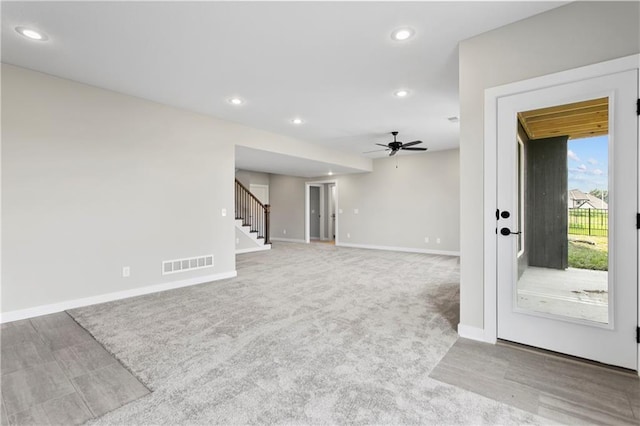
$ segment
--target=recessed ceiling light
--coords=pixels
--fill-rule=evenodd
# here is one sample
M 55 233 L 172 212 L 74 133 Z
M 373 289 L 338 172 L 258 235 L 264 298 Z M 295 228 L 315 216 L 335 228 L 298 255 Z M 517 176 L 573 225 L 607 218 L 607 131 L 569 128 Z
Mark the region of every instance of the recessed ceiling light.
M 17 32 L 23 36 L 30 39 L 31 40 L 40 41 L 44 41 L 48 39 L 48 37 L 44 34 L 38 31 L 28 28 L 20 26 L 15 28 L 16 32 Z
M 303 123 L 303 120 L 300 118 L 295 118 L 291 120 L 291 123 L 297 125 L 299 125 Z
M 404 89 L 400 89 L 402 90 L 398 90 L 393 94 L 397 97 L 406 97 L 409 93 L 409 91 Z
M 238 97 L 232 97 L 227 101 L 233 105 L 242 105 L 244 102 L 244 100 Z
M 330 170 L 328 173 L 329 176 L 332 176 L 333 174 L 332 170 L 331 172 Z
M 391 35 L 392 39 L 398 41 L 402 41 L 406 40 L 410 38 L 414 35 L 414 30 L 410 28 L 406 27 L 405 28 L 401 28 L 394 31 Z

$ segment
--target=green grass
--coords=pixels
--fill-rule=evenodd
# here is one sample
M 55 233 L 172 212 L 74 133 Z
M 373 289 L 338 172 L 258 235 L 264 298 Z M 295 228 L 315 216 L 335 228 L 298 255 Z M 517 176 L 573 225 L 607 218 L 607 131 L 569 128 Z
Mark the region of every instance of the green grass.
M 568 256 L 569 266 L 575 268 L 608 271 L 608 246 L 606 237 L 592 237 L 581 238 L 573 237 L 569 239 Z

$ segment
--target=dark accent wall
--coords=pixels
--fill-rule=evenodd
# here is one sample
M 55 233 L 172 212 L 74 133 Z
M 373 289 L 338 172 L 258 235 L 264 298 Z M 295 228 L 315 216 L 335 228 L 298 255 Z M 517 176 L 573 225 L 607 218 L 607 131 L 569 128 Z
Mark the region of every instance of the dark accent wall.
M 529 266 L 563 269 L 568 268 L 568 196 L 567 181 L 568 177 L 567 156 L 567 136 L 530 140 L 526 144 L 526 213 L 526 241 Z

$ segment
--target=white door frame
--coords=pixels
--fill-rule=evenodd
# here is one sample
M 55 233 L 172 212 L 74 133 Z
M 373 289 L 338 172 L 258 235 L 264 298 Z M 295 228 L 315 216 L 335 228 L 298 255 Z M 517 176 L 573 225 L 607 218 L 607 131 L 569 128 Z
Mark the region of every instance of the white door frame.
M 332 194 L 332 190 L 336 186 L 330 183 L 327 187 L 328 191 L 327 200 L 328 198 L 328 206 L 327 210 L 328 220 L 328 240 L 334 240 L 334 235 L 336 235 L 335 228 L 335 223 L 337 216 L 337 212 L 335 209 L 335 199 L 334 197 L 335 193 L 335 189 Z M 332 219 L 331 217 L 332 211 L 334 216 L 333 219 L 333 228 L 332 225 Z
M 574 69 L 505 85 L 487 89 L 485 91 L 484 122 L 484 255 L 484 323 L 482 336 L 476 336 L 480 340 L 492 343 L 497 343 L 497 242 L 495 237 L 496 227 L 495 214 L 497 202 L 497 126 L 498 98 L 572 82 L 640 68 L 640 55 L 632 55 L 626 57 Z M 640 309 L 638 309 L 638 322 L 640 325 Z M 640 290 L 637 303 L 640 307 Z M 640 366 L 640 349 L 638 361 Z
M 310 242 L 310 188 L 315 187 L 319 188 L 318 194 L 319 198 L 318 202 L 319 206 L 318 208 L 319 220 L 319 232 L 318 239 L 322 240 L 324 233 L 324 218 L 322 213 L 324 208 L 324 185 L 312 183 L 308 185 L 309 191 L 309 207 L 306 211 L 306 218 L 309 223 L 309 234 L 306 235 L 308 239 L 307 242 Z
M 336 200 L 335 204 L 336 212 L 338 209 L 338 180 L 327 180 L 325 181 L 311 181 L 305 183 L 305 242 L 310 243 L 310 191 L 310 186 L 318 186 L 321 188 L 320 193 L 320 210 L 324 211 L 324 201 L 323 197 L 324 189 L 324 184 L 328 184 L 330 183 L 335 184 L 336 190 Z M 335 244 L 338 245 L 338 216 L 336 213 L 335 224 L 335 233 L 336 235 Z M 324 232 L 324 217 L 320 222 L 320 238 L 323 238 Z

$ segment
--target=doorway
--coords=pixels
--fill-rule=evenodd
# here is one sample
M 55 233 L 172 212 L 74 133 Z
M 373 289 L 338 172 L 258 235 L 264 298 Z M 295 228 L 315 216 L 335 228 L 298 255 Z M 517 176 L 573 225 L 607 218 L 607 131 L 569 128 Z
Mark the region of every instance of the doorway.
M 309 234 L 311 240 L 320 240 L 322 233 L 322 210 L 323 186 L 321 185 L 311 185 L 309 189 L 309 210 L 308 214 L 309 224 Z
M 335 241 L 336 233 L 335 231 L 336 211 L 335 207 L 336 203 L 336 195 L 335 184 L 328 184 L 328 205 L 329 203 L 328 212 L 328 224 L 329 222 L 328 231 L 328 239 L 331 241 Z
M 638 95 L 637 58 L 634 66 L 627 66 L 624 60 L 613 63 L 609 74 L 595 69 L 589 77 L 564 72 L 554 84 L 544 84 L 541 80 L 514 84 L 500 95 L 488 93 L 488 99 L 494 100 L 496 109 L 486 120 L 494 120 L 494 175 L 486 177 L 494 179 L 495 209 L 487 219 L 488 252 L 485 279 L 495 279 L 494 295 L 495 317 L 491 316 L 491 285 L 485 294 L 486 324 L 489 331 L 493 320 L 495 337 L 635 370 L 638 370 L 638 346 L 635 335 L 638 322 L 638 233 L 634 223 L 638 200 L 638 119 L 634 108 Z
M 312 241 L 317 241 L 338 243 L 339 215 L 336 213 L 339 211 L 338 204 L 338 184 L 337 180 L 328 180 L 326 181 L 320 181 L 306 182 L 305 187 L 305 241 L 308 243 Z

